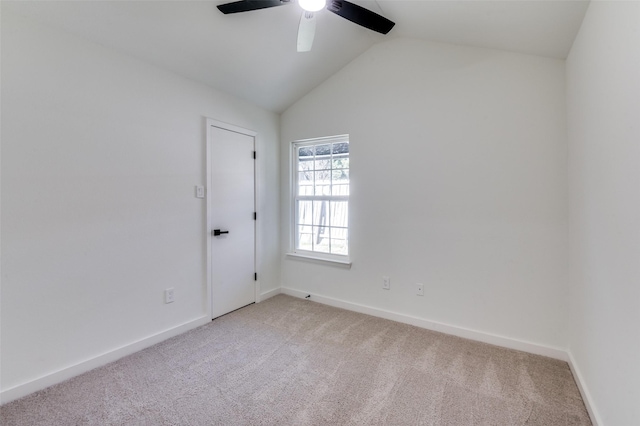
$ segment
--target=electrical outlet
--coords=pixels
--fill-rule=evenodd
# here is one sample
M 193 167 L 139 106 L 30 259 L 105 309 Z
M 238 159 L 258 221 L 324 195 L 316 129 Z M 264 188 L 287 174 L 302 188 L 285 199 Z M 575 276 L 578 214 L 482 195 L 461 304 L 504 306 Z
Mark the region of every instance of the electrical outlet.
M 387 276 L 383 276 L 383 283 L 382 288 L 386 290 L 390 290 L 390 278 Z
M 424 296 L 424 285 L 419 283 L 417 285 L 417 295 L 420 296 Z
M 195 188 L 196 194 L 196 198 L 204 198 L 205 196 L 205 190 L 204 186 L 200 185 L 197 185 Z
M 169 288 L 165 290 L 165 304 L 171 303 L 175 301 L 174 288 Z

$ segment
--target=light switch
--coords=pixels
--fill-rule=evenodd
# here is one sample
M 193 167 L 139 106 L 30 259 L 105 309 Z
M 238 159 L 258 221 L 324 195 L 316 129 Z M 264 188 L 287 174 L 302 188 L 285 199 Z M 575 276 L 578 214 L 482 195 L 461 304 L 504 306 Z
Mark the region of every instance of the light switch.
M 198 185 L 194 188 L 196 188 L 196 197 L 199 198 L 204 198 L 205 194 L 205 190 L 204 186 L 200 185 Z

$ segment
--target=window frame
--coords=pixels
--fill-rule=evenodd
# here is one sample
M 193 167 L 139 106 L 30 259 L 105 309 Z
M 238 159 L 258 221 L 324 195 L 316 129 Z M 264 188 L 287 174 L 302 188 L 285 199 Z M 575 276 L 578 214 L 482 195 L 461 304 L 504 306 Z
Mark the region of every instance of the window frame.
M 291 142 L 290 150 L 291 156 L 290 172 L 291 178 L 291 203 L 290 238 L 290 251 L 287 255 L 306 259 L 331 262 L 350 266 L 351 246 L 349 242 L 350 238 L 350 215 L 348 207 L 346 231 L 347 235 L 346 243 L 347 245 L 347 255 L 308 250 L 298 249 L 298 214 L 297 209 L 299 200 L 318 201 L 318 197 L 325 200 L 332 201 L 346 201 L 348 206 L 350 195 L 327 195 L 320 196 L 312 195 L 304 195 L 302 196 L 298 194 L 299 184 L 299 174 L 298 165 L 299 161 L 298 148 L 306 146 L 322 145 L 330 143 L 348 143 L 350 148 L 349 134 L 335 136 L 298 140 Z M 349 162 L 349 194 L 350 194 L 351 166 L 351 162 Z M 349 151 L 349 161 L 350 159 L 350 149 Z

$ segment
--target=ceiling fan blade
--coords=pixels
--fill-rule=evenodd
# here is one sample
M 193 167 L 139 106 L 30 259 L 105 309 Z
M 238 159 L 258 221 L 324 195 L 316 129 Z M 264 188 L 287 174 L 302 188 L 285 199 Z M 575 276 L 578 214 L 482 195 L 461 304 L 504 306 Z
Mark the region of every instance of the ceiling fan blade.
M 353 3 L 351 3 L 345 0 L 328 0 L 326 9 L 348 20 L 364 27 L 383 34 L 386 34 L 394 27 L 395 23 L 384 17 L 378 14 Z
M 300 22 L 298 31 L 297 46 L 297 52 L 306 52 L 310 51 L 313 43 L 315 34 L 316 26 L 316 22 L 315 13 L 303 11 Z
M 217 6 L 220 11 L 224 14 L 229 14 L 234 13 L 251 11 L 256 10 L 289 4 L 291 2 L 288 0 L 242 0 L 223 4 Z

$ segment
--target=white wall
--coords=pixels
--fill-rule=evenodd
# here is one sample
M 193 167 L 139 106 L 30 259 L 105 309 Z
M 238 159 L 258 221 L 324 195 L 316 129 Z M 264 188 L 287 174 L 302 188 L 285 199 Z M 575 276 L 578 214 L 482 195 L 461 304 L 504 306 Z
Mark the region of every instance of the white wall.
M 351 246 L 353 267 L 349 270 L 282 257 L 282 281 L 284 287 L 550 347 L 566 348 L 567 266 L 567 196 L 564 61 L 484 49 L 470 48 L 405 39 L 395 39 L 375 46 L 288 109 L 281 117 L 281 165 L 289 164 L 289 145 L 292 140 L 348 133 L 351 141 Z M 282 252 L 288 251 L 290 210 L 289 171 L 282 166 Z M 382 275 L 391 276 L 391 291 L 382 290 Z M 425 283 L 425 297 L 416 297 L 416 283 Z
M 194 197 L 194 184 L 205 184 L 205 119 L 209 117 L 259 132 L 259 208 L 262 234 L 258 235 L 261 263 L 258 267 L 263 291 L 280 287 L 277 226 L 279 219 L 278 116 L 221 93 L 110 50 L 26 20 L 5 11 L 2 15 L 2 318 L 2 390 L 9 389 L 206 315 L 206 231 L 205 201 Z M 174 286 L 176 303 L 164 305 L 163 290 Z
M 600 425 L 640 425 L 640 47 L 640 2 L 592 2 L 567 61 L 567 92 L 569 148 L 571 288 L 572 307 L 569 349 L 577 369 L 589 393 Z

